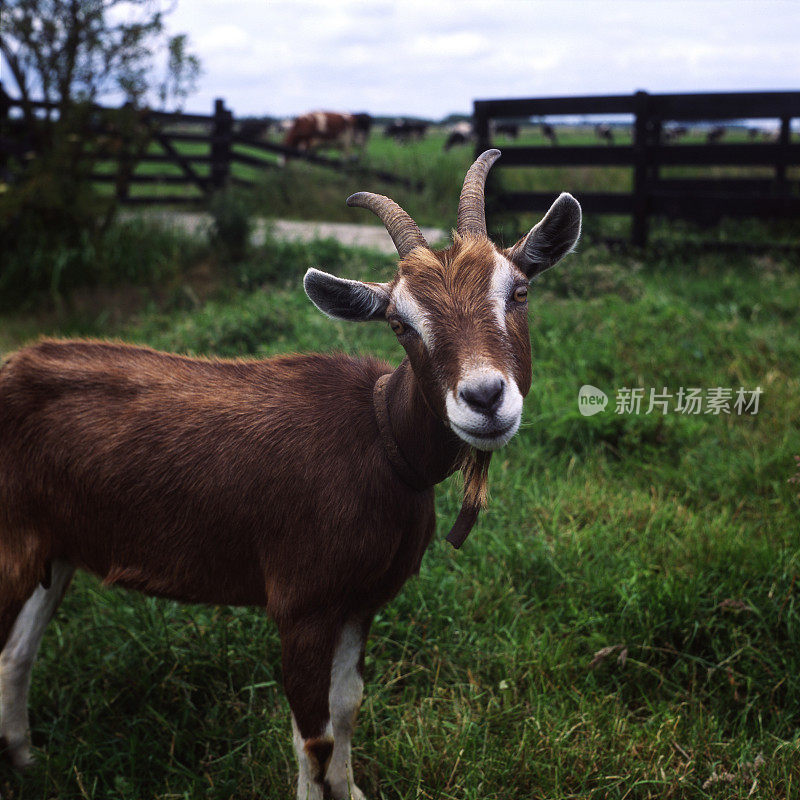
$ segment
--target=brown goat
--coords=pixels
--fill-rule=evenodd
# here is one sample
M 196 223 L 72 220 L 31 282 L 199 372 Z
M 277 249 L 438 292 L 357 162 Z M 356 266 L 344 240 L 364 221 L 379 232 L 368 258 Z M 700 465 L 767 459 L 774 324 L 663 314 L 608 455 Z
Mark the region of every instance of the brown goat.
M 435 529 L 434 486 L 462 465 L 475 484 L 465 503 L 466 530 L 474 519 L 489 452 L 505 444 L 516 432 L 532 376 L 527 308 L 527 282 L 571 251 L 580 233 L 581 209 L 571 195 L 561 194 L 543 220 L 510 250 L 499 250 L 487 239 L 483 208 L 484 179 L 499 151 L 486 151 L 468 172 L 461 195 L 454 245 L 433 253 L 412 220 L 389 198 L 360 192 L 347 201 L 378 213 L 400 251 L 398 274 L 387 284 L 350 281 L 310 269 L 303 282 L 310 299 L 326 314 L 344 320 L 387 320 L 408 355 L 399 366 L 341 355 L 289 355 L 261 361 L 229 361 L 182 357 L 127 345 L 85 341 L 43 341 L 9 356 L 0 373 L 0 729 L 13 762 L 22 766 L 30 760 L 27 702 L 31 666 L 42 635 L 77 567 L 99 576 L 106 582 L 181 601 L 262 606 L 276 622 L 281 636 L 284 686 L 292 712 L 299 769 L 298 798 L 364 798 L 354 782 L 349 749 L 361 696 L 364 643 L 373 616 L 417 571 Z

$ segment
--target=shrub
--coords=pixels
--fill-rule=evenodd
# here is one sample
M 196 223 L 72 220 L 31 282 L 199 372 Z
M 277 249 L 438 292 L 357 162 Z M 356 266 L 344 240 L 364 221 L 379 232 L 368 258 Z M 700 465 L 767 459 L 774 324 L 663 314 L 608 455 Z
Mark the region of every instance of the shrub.
M 14 303 L 35 293 L 48 292 L 53 295 L 71 287 L 96 280 L 95 268 L 97 240 L 102 231 L 102 222 L 109 214 L 109 201 L 96 195 L 80 167 L 76 167 L 73 143 L 56 139 L 51 150 L 25 166 L 12 165 L 11 185 L 0 195 L 0 249 L 4 255 L 0 273 L 0 303 Z
M 246 257 L 249 247 L 253 229 L 252 206 L 250 199 L 240 191 L 228 189 L 218 193 L 214 196 L 210 205 L 210 210 L 213 220 L 210 235 L 212 244 L 222 250 L 223 254 L 235 262 L 240 262 Z

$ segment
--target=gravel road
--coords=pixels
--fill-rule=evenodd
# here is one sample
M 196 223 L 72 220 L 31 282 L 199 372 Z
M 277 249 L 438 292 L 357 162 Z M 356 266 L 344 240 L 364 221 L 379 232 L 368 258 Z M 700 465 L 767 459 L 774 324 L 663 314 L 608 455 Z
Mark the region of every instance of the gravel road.
M 386 253 L 395 253 L 396 250 L 388 234 L 383 227 L 376 225 L 341 223 L 257 219 L 252 236 L 252 243 L 258 245 L 263 243 L 267 230 L 271 229 L 274 235 L 279 238 L 292 241 L 311 241 L 316 239 L 333 238 L 345 245 L 363 247 Z M 147 211 L 143 212 L 124 212 L 123 218 L 139 217 L 152 218 L 180 227 L 191 232 L 201 232 L 210 228 L 212 217 L 206 213 L 171 211 Z M 449 234 L 442 229 L 425 227 L 421 229 L 426 239 L 432 246 L 447 239 Z

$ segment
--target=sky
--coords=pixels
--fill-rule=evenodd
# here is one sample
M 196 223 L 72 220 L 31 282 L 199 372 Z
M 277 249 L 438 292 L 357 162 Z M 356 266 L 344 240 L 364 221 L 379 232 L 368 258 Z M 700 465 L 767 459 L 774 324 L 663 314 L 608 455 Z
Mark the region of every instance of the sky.
M 186 32 L 204 67 L 198 90 L 186 103 L 185 110 L 207 113 L 215 97 L 222 97 L 235 114 L 285 116 L 320 109 L 440 118 L 451 112 L 470 112 L 474 99 L 631 93 L 635 91 L 670 92 L 800 89 L 800 0 L 431 0 L 293 0 L 180 0 L 166 22 L 171 33 Z

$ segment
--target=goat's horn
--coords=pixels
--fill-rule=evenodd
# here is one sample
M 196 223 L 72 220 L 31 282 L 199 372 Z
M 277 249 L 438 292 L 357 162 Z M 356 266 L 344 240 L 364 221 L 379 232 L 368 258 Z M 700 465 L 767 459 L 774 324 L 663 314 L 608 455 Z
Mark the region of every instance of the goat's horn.
M 385 196 L 367 192 L 359 192 L 348 197 L 346 202 L 349 207 L 361 207 L 369 210 L 376 214 L 383 222 L 396 247 L 402 259 L 413 249 L 420 246 L 428 249 L 428 245 L 419 228 L 413 220 L 396 202 Z
M 498 149 L 491 149 L 482 153 L 471 166 L 465 177 L 460 197 L 457 215 L 457 233 L 461 235 L 465 234 L 486 237 L 487 233 L 485 214 L 484 188 L 488 171 L 501 154 Z

